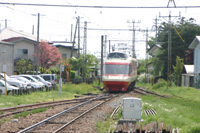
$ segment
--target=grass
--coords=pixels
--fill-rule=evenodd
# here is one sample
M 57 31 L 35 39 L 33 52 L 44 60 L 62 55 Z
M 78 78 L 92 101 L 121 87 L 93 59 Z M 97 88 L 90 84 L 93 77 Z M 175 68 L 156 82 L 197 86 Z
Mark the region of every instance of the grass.
M 30 94 L 16 95 L 14 96 L 10 95 L 6 96 L 4 95 L 0 95 L 0 108 L 7 107 L 11 107 L 19 105 L 27 104 L 31 104 L 35 103 L 52 101 L 63 100 L 74 98 L 75 95 L 80 95 L 91 92 L 89 93 L 97 94 L 101 92 L 97 89 L 96 89 L 91 86 L 98 86 L 97 83 L 97 82 L 92 83 L 94 84 L 86 84 L 84 83 L 76 85 L 74 84 L 69 83 L 63 84 L 62 88 L 61 89 L 61 94 L 59 94 L 59 90 L 46 92 L 47 91 L 34 92 Z M 99 85 L 99 86 L 103 86 L 101 85 L 103 84 Z
M 166 81 L 162 81 L 155 84 L 152 86 L 148 86 L 145 88 L 149 90 L 163 95 L 167 95 L 171 97 L 171 99 L 164 98 L 160 98 L 153 96 L 143 96 L 141 97 L 143 105 L 142 109 L 147 109 L 152 108 L 156 111 L 158 115 L 156 116 L 152 116 L 148 117 L 143 113 L 141 118 L 145 120 L 145 124 L 153 121 L 157 121 L 165 123 L 169 125 L 172 125 L 173 128 L 179 128 L 180 132 L 181 133 L 199 133 L 200 131 L 200 96 L 200 91 L 194 88 L 190 87 L 168 87 L 168 89 L 165 83 L 164 82 Z
M 16 119 L 20 117 L 25 117 L 29 115 L 29 114 L 33 114 L 43 112 L 47 110 L 49 108 L 44 107 L 46 108 L 33 109 L 35 110 L 21 112 L 21 113 L 15 115 L 12 117 Z
M 167 95 L 171 97 L 171 99 L 165 98 L 161 98 L 154 96 L 140 95 L 140 99 L 142 99 L 142 110 L 148 110 L 152 108 L 157 112 L 156 116 L 151 115 L 147 117 L 143 111 L 142 114 L 141 118 L 144 120 L 143 125 L 149 123 L 157 121 L 160 123 L 166 123 L 168 127 L 170 125 L 174 128 L 178 128 L 180 133 L 200 133 L 200 91 L 194 88 L 190 87 L 169 87 L 167 88 L 165 80 L 154 85 L 142 83 L 137 82 L 135 86 L 144 87 L 149 90 L 163 95 Z M 107 118 L 107 120 L 103 122 L 99 122 L 96 124 L 98 128 L 98 133 L 103 133 L 108 132 L 110 128 L 111 130 L 109 131 L 115 131 L 118 119 L 122 118 L 121 114 L 116 114 L 113 116 L 117 118 L 117 120 L 114 120 L 110 118 Z

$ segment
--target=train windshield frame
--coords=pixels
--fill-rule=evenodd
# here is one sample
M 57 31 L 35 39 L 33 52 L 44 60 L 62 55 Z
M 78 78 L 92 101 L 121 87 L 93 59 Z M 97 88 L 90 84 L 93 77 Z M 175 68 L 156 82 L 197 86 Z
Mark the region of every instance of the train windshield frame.
M 127 65 L 115 64 L 104 64 L 104 74 L 119 75 L 131 75 L 131 65 Z

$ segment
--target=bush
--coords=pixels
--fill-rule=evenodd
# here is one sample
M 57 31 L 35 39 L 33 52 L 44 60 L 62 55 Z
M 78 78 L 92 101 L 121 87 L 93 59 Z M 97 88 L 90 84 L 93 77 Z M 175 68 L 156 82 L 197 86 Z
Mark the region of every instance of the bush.
M 76 76 L 75 79 L 79 79 L 83 77 L 80 76 Z
M 167 82 L 163 79 L 159 79 L 157 83 L 153 85 L 152 89 L 157 89 L 161 87 L 167 86 Z
M 137 75 L 141 75 L 140 74 L 145 72 L 146 70 L 147 69 L 143 66 L 140 66 L 137 70 Z
M 69 78 L 74 79 L 76 78 L 76 72 L 72 70 L 70 71 L 71 75 L 71 77 Z
M 27 72 L 27 74 L 32 75 L 36 75 L 36 72 L 32 72 L 34 71 L 30 72 Z
M 142 73 L 138 76 L 137 80 L 140 82 L 147 82 L 147 78 L 145 78 L 146 74 L 147 73 Z M 153 77 L 154 76 L 150 74 L 149 82 L 151 82 Z

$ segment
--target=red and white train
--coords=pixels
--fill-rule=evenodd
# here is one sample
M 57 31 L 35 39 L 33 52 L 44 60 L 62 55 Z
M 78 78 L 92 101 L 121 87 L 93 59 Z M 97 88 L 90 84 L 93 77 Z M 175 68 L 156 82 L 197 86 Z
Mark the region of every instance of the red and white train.
M 102 80 L 105 88 L 108 91 L 126 91 L 133 88 L 135 86 L 135 82 L 137 78 L 137 63 L 136 59 L 130 57 L 126 54 L 121 52 L 111 52 L 113 53 L 109 53 L 107 57 L 104 59 L 103 70 Z

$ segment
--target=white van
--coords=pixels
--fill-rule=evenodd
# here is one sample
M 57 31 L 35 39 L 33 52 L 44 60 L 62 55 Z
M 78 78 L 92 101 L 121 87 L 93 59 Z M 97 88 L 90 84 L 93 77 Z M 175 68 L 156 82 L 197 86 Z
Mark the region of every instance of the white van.
M 56 79 L 56 74 L 40 74 L 41 77 L 46 81 L 50 82 L 52 85 L 52 86 L 56 86 L 57 81 L 56 83 L 57 77 Z
M 41 76 L 37 75 L 31 75 L 31 76 L 41 82 L 45 85 L 45 88 L 48 88 L 52 86 L 52 84 L 48 81 L 44 80 Z

